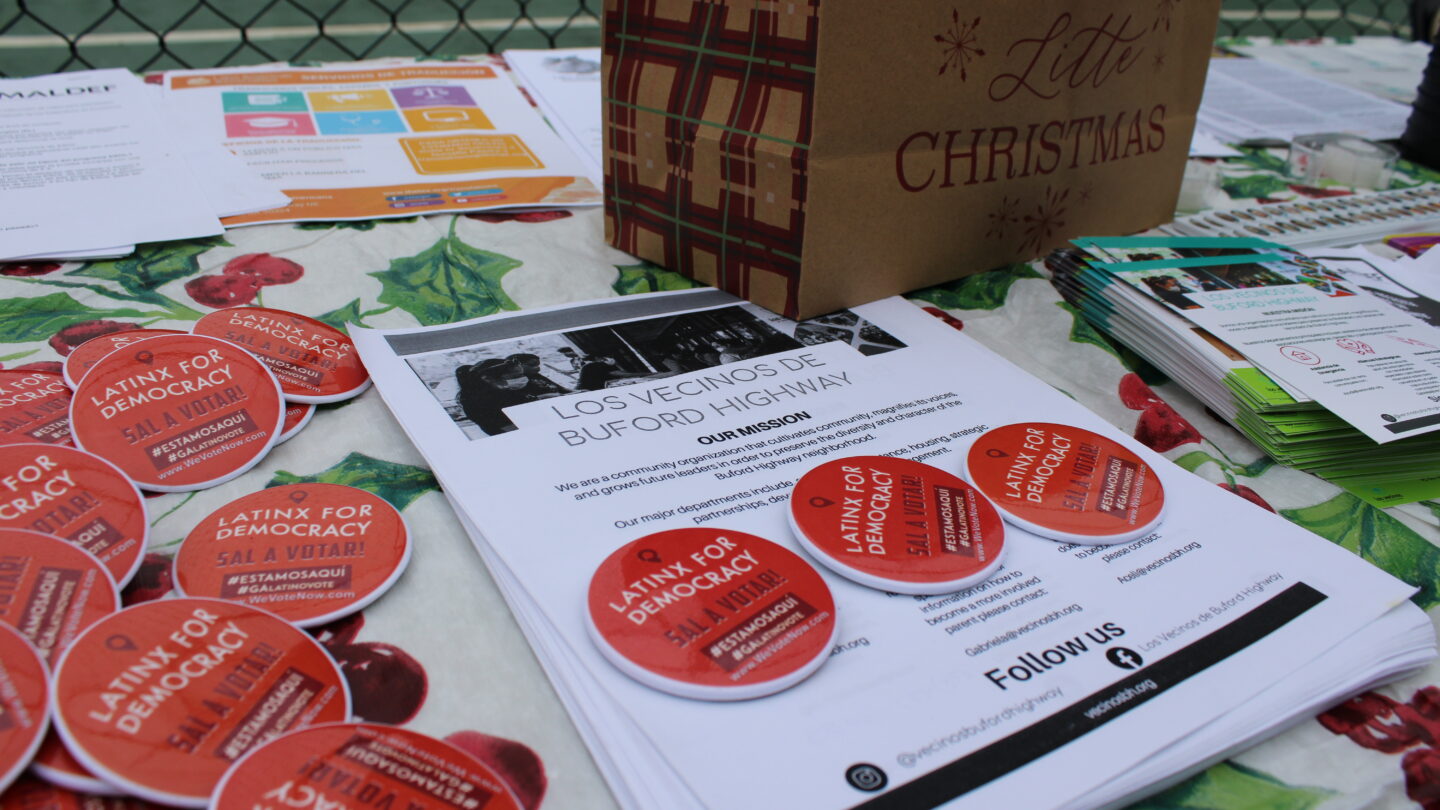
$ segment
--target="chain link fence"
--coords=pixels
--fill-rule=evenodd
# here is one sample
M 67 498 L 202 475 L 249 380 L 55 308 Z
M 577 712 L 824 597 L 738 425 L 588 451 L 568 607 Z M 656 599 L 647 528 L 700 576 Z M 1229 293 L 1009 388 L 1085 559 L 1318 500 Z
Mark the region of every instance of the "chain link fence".
M 23 76 L 69 70 L 118 66 L 140 71 L 256 64 L 279 61 L 337 61 L 390 56 L 436 56 L 493 52 L 511 48 L 577 47 L 599 45 L 601 0 L 0 0 L 0 76 Z M 1296 38 L 1374 35 L 1409 37 L 1408 0 L 1225 0 L 1218 35 Z

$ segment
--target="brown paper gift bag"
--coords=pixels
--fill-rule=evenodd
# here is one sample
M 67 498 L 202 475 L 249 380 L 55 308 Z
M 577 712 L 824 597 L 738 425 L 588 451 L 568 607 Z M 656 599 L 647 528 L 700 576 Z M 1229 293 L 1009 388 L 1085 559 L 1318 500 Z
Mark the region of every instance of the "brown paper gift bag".
M 1168 221 L 1173 213 L 1218 17 L 1219 0 L 973 0 L 963 3 L 897 0 L 812 0 L 605 0 L 603 87 L 606 122 L 606 235 L 613 246 L 729 291 L 790 317 L 807 317 L 1039 255 L 1074 235 L 1126 234 Z

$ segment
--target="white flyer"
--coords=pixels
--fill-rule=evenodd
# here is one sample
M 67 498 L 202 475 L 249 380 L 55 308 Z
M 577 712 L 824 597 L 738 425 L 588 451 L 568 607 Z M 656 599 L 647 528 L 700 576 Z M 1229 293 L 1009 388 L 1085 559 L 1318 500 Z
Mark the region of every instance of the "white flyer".
M 171 160 L 143 82 L 125 69 L 109 69 L 0 80 L 0 191 L 5 203 L 5 217 L 0 223 L 0 258 L 118 253 L 116 246 L 218 235 L 224 231 L 183 162 Z
M 369 219 L 509 207 L 598 205 L 601 196 L 583 164 L 545 123 L 507 75 L 498 66 L 470 63 L 437 63 L 348 68 L 245 68 L 167 72 L 166 107 L 188 133 L 221 144 L 293 201 L 289 206 L 225 218 L 226 225 L 305 220 Z
M 552 50 L 509 50 L 504 52 L 504 57 L 556 130 L 577 155 L 584 159 L 589 169 L 591 178 L 597 186 L 603 186 L 603 155 L 604 133 L 601 99 L 601 49 L 596 47 Z
M 893 298 L 797 324 L 710 289 L 526 311 L 424 330 L 351 330 L 376 385 L 459 509 L 483 535 L 480 547 L 508 591 L 524 591 L 522 621 L 543 643 L 560 645 L 565 697 L 586 737 L 621 741 L 623 749 L 596 753 L 608 774 L 633 753 L 667 765 L 672 772 L 625 784 L 624 796 L 642 806 L 677 806 L 652 797 L 687 793 L 705 807 L 870 807 L 1062 807 L 1251 699 L 1404 602 L 1414 589 L 1343 550 L 1167 462 L 1070 400 L 904 300 Z M 1122 443 L 1151 466 L 1165 487 L 1168 510 L 1157 531 L 1117 547 L 1062 545 L 1009 526 L 1006 563 L 991 580 L 957 593 L 902 598 L 822 572 L 835 596 L 838 642 L 817 674 L 785 692 L 754 700 L 715 704 L 666 695 L 631 680 L 600 655 L 585 630 L 585 594 L 595 567 L 618 547 L 661 529 L 706 526 L 758 535 L 802 554 L 787 522 L 788 491 L 797 477 L 826 459 L 855 455 L 903 455 L 956 473 L 969 446 L 989 428 L 1022 421 L 1074 424 Z M 728 630 L 714 618 L 699 640 Z M 651 800 L 628 792 L 653 788 Z
M 1403 133 L 1410 111 L 1408 106 L 1260 59 L 1236 58 L 1213 58 L 1210 63 L 1198 118 L 1199 125 L 1231 142 L 1253 139 L 1292 140 L 1296 135 L 1343 131 L 1369 139 L 1396 139 Z

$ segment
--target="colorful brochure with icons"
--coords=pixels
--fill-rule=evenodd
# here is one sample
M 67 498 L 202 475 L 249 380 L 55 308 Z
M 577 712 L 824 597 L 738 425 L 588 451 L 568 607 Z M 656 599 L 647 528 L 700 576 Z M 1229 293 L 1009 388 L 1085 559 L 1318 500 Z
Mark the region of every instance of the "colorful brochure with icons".
M 1297 252 L 1286 246 L 1254 238 L 1149 236 L 1075 239 L 1078 250 L 1059 251 L 1047 260 L 1057 288 L 1096 325 L 1135 350 L 1232 423 L 1277 461 L 1323 476 L 1375 505 L 1387 506 L 1440 497 L 1440 305 L 1399 265 L 1358 249 Z
M 351 331 L 376 387 L 442 483 L 622 805 L 650 807 L 1091 807 L 1123 799 L 1361 688 L 1422 666 L 1435 656 L 1434 630 L 1425 614 L 1406 600 L 1414 589 L 1347 551 L 1186 472 L 948 325 L 898 297 L 797 324 L 710 288 L 511 313 L 436 328 Z M 915 579 L 916 567 L 891 558 L 895 549 L 976 554 L 964 571 L 938 573 L 932 592 L 904 595 L 874 586 L 880 579 Z M 673 683 L 736 684 L 734 673 L 781 661 L 782 689 L 715 697 Z M 829 491 L 803 492 L 805 514 L 793 515 L 792 492 L 802 475 L 844 459 Z M 823 634 L 796 630 L 833 613 L 834 639 L 817 670 L 805 647 Z M 1080 515 L 1068 520 L 1006 502 L 1011 490 Z M 972 546 L 1003 530 L 1004 558 L 992 572 Z M 897 457 L 942 471 L 920 475 L 880 459 Z M 748 548 L 763 542 L 788 551 L 783 564 Z M 967 453 L 989 434 L 981 454 L 996 464 L 966 464 Z M 816 575 L 828 586 L 834 609 L 807 580 Z M 1061 530 L 1086 542 L 1056 540 Z
M 293 201 L 289 206 L 224 218 L 226 226 L 285 221 L 367 219 L 514 207 L 562 207 L 600 204 L 600 192 L 586 166 L 543 121 L 498 62 L 393 64 L 338 68 L 253 68 L 177 71 L 166 73 L 166 109 L 190 132 L 223 145 Z

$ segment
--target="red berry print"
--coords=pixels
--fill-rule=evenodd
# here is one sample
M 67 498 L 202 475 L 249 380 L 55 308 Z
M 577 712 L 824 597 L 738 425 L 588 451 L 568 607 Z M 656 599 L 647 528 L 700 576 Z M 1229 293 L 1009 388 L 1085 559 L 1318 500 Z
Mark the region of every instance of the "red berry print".
M 17 371 L 42 372 L 53 373 L 58 374 L 62 373 L 62 364 L 57 361 L 38 361 L 14 367 L 12 370 Z M 3 364 L 0 364 L 0 368 L 4 368 Z
M 468 218 L 476 220 L 494 223 L 509 222 L 536 223 L 568 218 L 574 215 L 570 210 L 540 210 L 513 213 L 473 213 L 464 215 Z
M 1407 753 L 1403 759 L 1401 765 L 1405 778 L 1407 796 L 1418 803 L 1425 810 L 1440 810 L 1440 752 L 1433 748 L 1421 748 Z
M 448 742 L 465 751 L 490 767 L 505 780 L 527 810 L 535 810 L 542 801 L 548 785 L 542 760 L 530 747 L 510 739 L 467 730 L 456 732 L 444 738 Z
M 100 319 L 80 322 L 69 325 L 56 332 L 48 341 L 49 345 L 63 357 L 68 355 L 74 348 L 91 339 L 102 335 L 139 329 L 137 324 Z
M 1134 435 L 1136 439 L 1157 452 L 1164 452 L 1184 444 L 1200 442 L 1203 438 L 1198 430 L 1167 404 L 1162 402 L 1151 406 L 1141 413 Z
M 309 632 L 315 637 L 317 641 L 327 648 L 344 646 L 350 644 L 364 625 L 364 616 L 362 611 L 350 615 L 316 627 L 310 628 Z
M 409 721 L 418 713 L 428 693 L 428 681 L 423 668 L 416 659 L 393 645 L 380 642 L 363 642 L 355 644 L 337 645 L 328 648 L 344 673 L 351 690 L 354 714 L 363 721 L 400 725 Z
M 253 279 L 258 286 L 267 286 L 293 283 L 303 276 L 304 270 L 302 266 L 291 260 L 274 256 L 268 253 L 242 255 L 228 262 L 222 270 L 223 276 Z
M 1246 485 L 1225 483 L 1220 483 L 1218 486 L 1243 498 L 1268 511 L 1274 513 L 1276 510 L 1272 507 L 1254 490 Z
M 173 588 L 172 573 L 172 560 L 169 556 L 147 551 L 134 577 L 121 594 L 122 602 L 125 607 L 158 599 L 171 592 Z
M 1118 390 L 1119 398 L 1126 407 L 1133 410 L 1142 410 L 1156 403 L 1163 403 L 1163 401 L 1136 373 L 1128 373 L 1121 378 Z
M 246 305 L 255 299 L 261 285 L 253 278 L 248 276 L 203 275 L 192 279 L 186 283 L 184 288 L 193 300 L 203 305 L 218 309 Z
M 323 645 L 336 661 L 345 675 L 351 691 L 354 715 L 364 721 L 400 725 L 410 720 L 418 713 L 428 693 L 428 680 L 422 665 L 415 659 L 396 646 L 380 642 L 355 642 L 356 635 L 364 625 L 363 613 L 356 613 L 310 630 L 311 634 Z
M 1164 452 L 1184 444 L 1200 442 L 1203 438 L 1197 429 L 1156 394 L 1133 372 L 1122 377 L 1118 389 L 1118 397 L 1127 408 L 1142 411 L 1137 423 L 1134 434 L 1135 438 L 1157 452 Z
M 963 321 L 954 317 L 937 307 L 931 306 L 927 306 L 922 309 L 928 313 L 944 322 L 948 325 L 957 330 L 963 330 L 964 326 Z
M 1305 185 L 1295 184 L 1290 184 L 1289 189 L 1294 192 L 1310 198 L 1324 198 L 1344 196 L 1349 196 L 1353 193 L 1349 190 L 1341 188 L 1323 188 Z
M 1318 722 L 1333 733 L 1345 736 L 1366 749 L 1387 754 L 1406 752 L 1401 762 L 1408 796 L 1426 810 L 1440 810 L 1440 753 L 1435 747 L 1440 740 L 1440 687 L 1427 686 L 1415 692 L 1409 701 L 1403 703 L 1374 692 L 1363 693 L 1317 716 Z
M 45 275 L 58 270 L 62 265 L 58 263 L 51 262 L 47 263 L 6 263 L 0 264 L 0 275 L 15 277 L 27 277 Z

